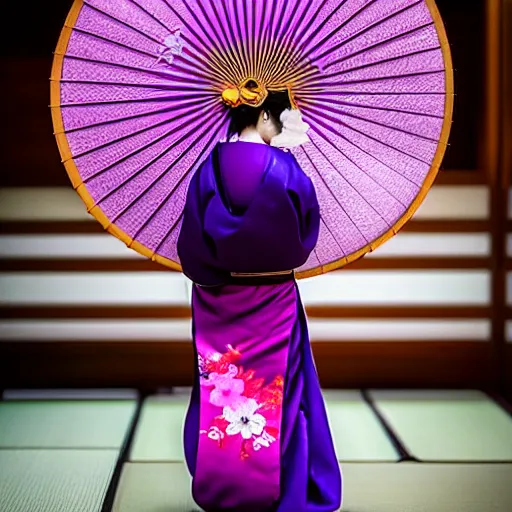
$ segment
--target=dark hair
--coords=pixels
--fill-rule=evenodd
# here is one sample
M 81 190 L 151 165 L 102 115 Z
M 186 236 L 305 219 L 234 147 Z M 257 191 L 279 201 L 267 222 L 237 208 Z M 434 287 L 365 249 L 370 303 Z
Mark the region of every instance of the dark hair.
M 230 115 L 231 120 L 229 130 L 229 137 L 240 134 L 246 128 L 252 126 L 256 126 L 260 115 L 262 111 L 268 113 L 278 125 L 281 125 L 280 118 L 283 111 L 291 108 L 288 91 L 281 91 L 279 92 L 269 92 L 267 97 L 263 104 L 259 107 L 254 107 L 243 104 L 235 108 L 231 108 Z

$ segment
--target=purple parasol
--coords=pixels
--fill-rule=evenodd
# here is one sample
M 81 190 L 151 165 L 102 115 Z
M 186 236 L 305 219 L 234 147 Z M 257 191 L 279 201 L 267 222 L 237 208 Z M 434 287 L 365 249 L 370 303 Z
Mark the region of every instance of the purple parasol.
M 368 253 L 396 233 L 416 211 L 433 182 L 442 161 L 450 129 L 453 94 L 451 59 L 443 26 L 434 0 L 75 0 L 57 46 L 52 73 L 51 103 L 55 132 L 61 155 L 73 184 L 91 212 L 108 231 L 139 252 L 171 268 L 180 269 L 176 246 L 188 184 L 193 173 L 227 132 L 229 107 L 224 103 L 230 91 L 252 96 L 243 86 L 253 78 L 264 92 L 248 99 L 257 103 L 266 91 L 287 89 L 309 126 L 310 141 L 292 152 L 315 184 L 322 214 L 318 246 L 297 276 L 306 277 L 340 267 Z

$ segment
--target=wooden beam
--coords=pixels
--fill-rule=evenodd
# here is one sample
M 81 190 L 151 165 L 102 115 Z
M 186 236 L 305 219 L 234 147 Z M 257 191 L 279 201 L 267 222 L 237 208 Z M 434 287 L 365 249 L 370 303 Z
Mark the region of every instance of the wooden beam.
M 404 320 L 417 319 L 437 319 L 441 320 L 452 319 L 482 319 L 489 318 L 491 311 L 491 307 L 438 306 L 411 306 L 407 307 L 399 306 L 368 307 L 324 306 L 319 305 L 306 307 L 306 311 L 309 318 L 324 319 L 400 319 Z
M 409 222 L 403 227 L 402 232 L 427 233 L 474 233 L 489 232 L 491 229 L 491 222 L 487 220 L 462 220 L 414 220 Z
M 501 84 L 502 96 L 502 113 L 500 155 L 500 164 L 502 189 L 505 196 L 507 196 L 511 185 L 512 159 L 512 98 L 510 92 L 512 89 L 512 0 L 505 0 L 503 4 L 502 27 L 502 49 L 501 58 L 502 80 Z M 505 356 L 504 381 L 505 393 L 512 404 L 512 343 L 507 343 L 505 338 L 504 349 Z M 508 197 L 505 198 L 503 215 L 505 216 L 505 228 L 508 233 L 512 232 L 512 222 L 508 220 Z M 504 235 L 505 239 L 504 244 L 506 247 L 507 241 L 507 234 L 505 231 Z M 504 273 L 502 279 L 506 281 L 506 274 Z M 512 272 L 512 267 L 508 267 L 507 270 Z M 506 290 L 504 290 L 505 294 L 505 302 L 506 300 Z
M 43 221 L 39 222 L 35 221 L 12 221 L 6 222 L 4 221 L 0 223 L 0 234 L 6 235 L 31 234 L 35 235 L 54 234 L 105 234 L 105 231 L 100 224 L 94 221 Z M 487 220 L 417 220 L 413 219 L 402 228 L 401 232 L 430 233 L 456 233 L 487 232 L 491 230 L 491 222 Z
M 502 19 L 503 12 L 502 7 L 502 0 L 486 0 L 485 63 L 485 128 L 483 132 L 484 148 L 482 161 L 491 185 L 500 181 L 498 169 L 499 165 L 500 143 L 500 130 L 502 102 L 501 91 L 501 69 L 501 41 Z
M 107 234 L 100 224 L 93 220 L 88 221 L 4 221 L 0 222 L 0 234 L 5 235 L 70 235 L 93 234 Z
M 441 170 L 436 178 L 435 185 L 451 185 L 455 186 L 474 185 L 488 185 L 488 177 L 483 169 L 476 169 L 474 170 Z
M 142 342 L 102 341 L 88 342 L 0 342 L 0 387 L 130 387 L 142 389 L 191 385 L 194 372 L 194 361 L 192 343 L 187 341 L 170 343 L 149 340 Z M 324 387 L 343 388 L 370 387 L 419 388 L 488 388 L 492 374 L 490 359 L 490 347 L 488 343 L 465 341 L 416 341 L 412 343 L 398 341 L 380 342 L 363 341 L 359 342 L 314 342 L 312 346 L 321 382 Z
M 491 318 L 493 367 L 493 382 L 497 391 L 503 392 L 505 387 L 505 329 L 506 307 L 506 239 L 508 192 L 507 180 L 507 173 L 501 164 L 500 152 L 502 149 L 500 143 L 502 106 L 501 75 L 501 45 L 502 19 L 503 13 L 501 0 L 486 0 L 486 80 L 485 125 L 483 165 L 488 174 L 491 187 L 490 192 L 492 231 L 492 277 L 491 286 L 492 314 Z
M 54 306 L 41 305 L 39 306 L 6 306 L 0 307 L 0 319 L 19 320 L 25 319 L 38 320 L 68 320 L 91 319 L 165 319 L 169 320 L 176 319 L 187 319 L 191 318 L 191 311 L 190 307 L 186 305 L 180 306 L 117 306 L 105 305 L 91 306 L 87 305 L 67 306 L 58 305 Z
M 147 259 L 37 259 L 8 259 L 0 260 L 0 272 L 138 272 L 173 271 L 164 266 Z M 491 259 L 486 257 L 402 257 L 398 258 L 363 258 L 345 267 L 342 271 L 381 270 L 413 270 L 436 269 L 489 269 L 491 264 Z
M 42 305 L 40 306 L 6 306 L 0 307 L 0 319 L 20 320 L 25 319 L 39 320 L 104 319 L 191 319 L 191 311 L 189 306 L 60 306 L 54 306 Z M 491 307 L 437 306 L 411 306 L 407 307 L 397 306 L 372 307 L 368 306 L 359 307 L 317 305 L 305 307 L 309 318 L 324 319 L 455 319 L 482 319 L 489 318 L 491 314 Z
M 512 343 L 507 343 L 505 347 L 505 362 L 507 373 L 507 378 L 505 382 L 504 395 L 506 396 L 510 403 L 512 403 Z

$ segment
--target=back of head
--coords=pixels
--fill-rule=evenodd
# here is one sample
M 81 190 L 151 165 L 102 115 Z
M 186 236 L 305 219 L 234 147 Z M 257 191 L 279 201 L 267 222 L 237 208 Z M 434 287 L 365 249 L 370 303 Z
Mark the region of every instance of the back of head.
M 230 115 L 231 119 L 229 131 L 229 137 L 240 135 L 246 129 L 252 127 L 256 127 L 262 112 L 266 113 L 276 126 L 279 134 L 282 129 L 282 124 L 280 120 L 281 114 L 286 110 L 291 108 L 290 98 L 287 91 L 269 92 L 267 97 L 263 104 L 259 107 L 254 107 L 249 105 L 243 104 L 237 107 L 231 109 Z

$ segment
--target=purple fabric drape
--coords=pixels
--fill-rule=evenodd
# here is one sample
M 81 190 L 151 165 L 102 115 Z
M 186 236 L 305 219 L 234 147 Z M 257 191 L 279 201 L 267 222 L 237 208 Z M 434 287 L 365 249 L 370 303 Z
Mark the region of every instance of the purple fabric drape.
M 319 208 L 314 187 L 297 163 L 293 155 L 262 144 L 237 142 L 218 145 L 192 179 L 188 192 L 181 232 L 178 242 L 178 251 L 184 272 L 195 283 L 205 286 L 213 286 L 227 283 L 230 279 L 230 272 L 252 273 L 291 270 L 303 265 L 314 248 L 318 238 Z M 241 216 L 232 210 L 221 185 L 219 164 L 228 165 L 241 173 L 245 172 L 245 161 L 260 160 L 265 167 L 260 182 L 249 204 Z M 223 150 L 230 151 L 230 159 L 223 158 Z
M 193 494 L 198 505 L 208 512 L 334 512 L 341 504 L 341 477 L 310 347 L 305 314 L 294 279 L 276 284 L 244 286 L 237 283 L 231 272 L 272 272 L 293 269 L 304 263 L 315 246 L 319 227 L 318 205 L 314 188 L 291 154 L 263 145 L 237 142 L 219 145 L 193 178 L 189 190 L 178 248 L 185 273 L 195 282 L 192 299 L 194 344 L 196 356 L 195 382 L 185 423 L 185 452 L 187 464 L 193 477 Z M 252 176 L 247 186 L 240 186 L 230 177 L 245 172 Z M 228 178 L 232 186 L 224 186 Z

